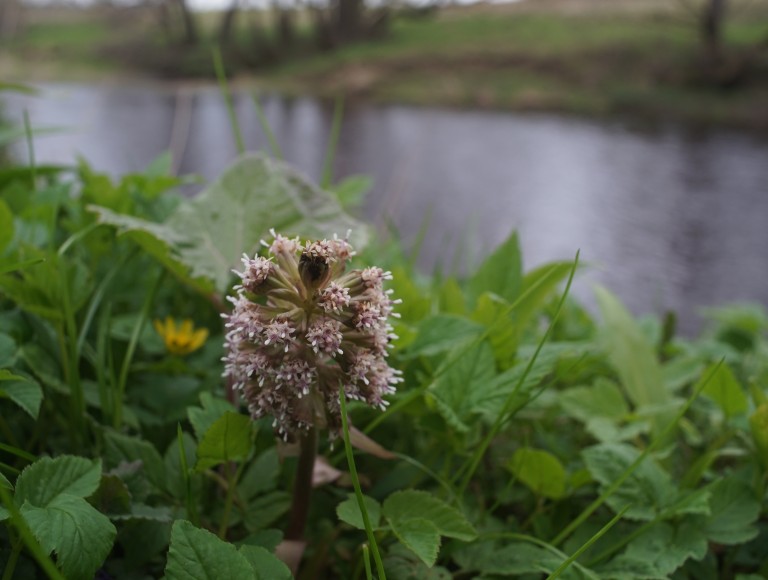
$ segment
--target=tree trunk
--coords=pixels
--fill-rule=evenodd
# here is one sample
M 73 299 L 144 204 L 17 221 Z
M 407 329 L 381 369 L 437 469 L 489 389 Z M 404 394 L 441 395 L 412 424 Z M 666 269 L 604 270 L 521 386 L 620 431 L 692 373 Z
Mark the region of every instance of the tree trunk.
M 360 35 L 362 11 L 362 4 L 361 0 L 336 0 L 335 4 L 337 36 L 341 42 L 347 42 L 357 39 Z
M 231 44 L 233 32 L 234 31 L 236 19 L 240 6 L 239 0 L 232 0 L 232 2 L 222 18 L 218 36 L 220 44 L 223 46 Z
M 707 0 L 707 3 L 702 14 L 701 25 L 701 33 L 705 56 L 709 65 L 716 66 L 722 60 L 722 34 L 727 0 Z
M 174 3 L 181 18 L 183 34 L 182 39 L 183 43 L 191 46 L 198 44 L 199 36 L 195 19 L 185 0 L 172 0 Z

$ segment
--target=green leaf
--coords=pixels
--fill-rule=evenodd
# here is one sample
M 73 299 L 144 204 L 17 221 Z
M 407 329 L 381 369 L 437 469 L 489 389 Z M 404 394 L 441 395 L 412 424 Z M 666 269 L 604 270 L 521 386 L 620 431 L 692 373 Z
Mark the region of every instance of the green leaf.
M 494 357 L 490 345 L 484 341 L 469 348 L 460 347 L 452 352 L 446 359 L 444 364 L 447 368 L 430 387 L 429 391 L 438 403 L 438 409 L 451 426 L 462 432 L 467 431 L 472 407 L 468 404 L 471 397 L 476 396 L 480 390 L 484 390 L 496 374 Z
M 262 530 L 268 527 L 289 510 L 291 503 L 291 497 L 289 493 L 282 491 L 277 491 L 261 496 L 250 502 L 244 518 L 247 529 L 251 532 Z
M 110 553 L 117 531 L 108 518 L 96 510 L 82 498 L 64 493 L 55 497 L 43 506 L 36 506 L 27 501 L 21 507 L 20 512 L 45 551 L 49 553 L 53 551 L 57 554 L 57 562 L 66 577 L 73 580 L 90 580 Z
M 708 380 L 702 392 L 717 403 L 721 408 L 727 417 L 745 413 L 748 409 L 748 399 L 742 387 L 737 380 L 727 363 L 722 363 L 709 366 L 702 374 L 700 381 Z
M 0 487 L 3 487 L 4 489 L 13 490 L 13 486 L 9 480 L 1 473 L 0 474 Z
M 522 263 L 517 233 L 515 232 L 488 257 L 469 281 L 468 288 L 471 297 L 477 299 L 483 292 L 493 292 L 511 304 L 519 295 L 522 284 Z
M 450 572 L 445 568 L 441 566 L 429 567 L 416 555 L 401 544 L 393 544 L 388 550 L 383 562 L 388 580 L 451 580 L 452 576 Z
M 0 333 L 0 367 L 5 367 L 13 365 L 15 361 L 17 348 L 16 343 L 12 337 L 6 334 Z M 7 370 L 0 368 L 0 380 L 23 379 L 23 377 L 14 376 Z M 8 375 L 12 375 L 9 378 L 2 378 Z
M 279 559 L 274 554 L 262 547 L 249 545 L 244 545 L 239 548 L 239 552 L 248 562 L 252 568 L 254 580 L 291 580 L 293 577 L 288 567 Z
M 190 278 L 210 278 L 218 290 L 223 291 L 229 286 L 232 277 L 231 269 L 237 267 L 242 252 L 253 252 L 258 248 L 260 239 L 268 235 L 269 229 L 273 227 L 285 234 L 301 234 L 305 236 L 322 238 L 352 230 L 355 236 L 351 241 L 359 250 L 365 245 L 368 235 L 366 226 L 344 214 L 336 197 L 312 184 L 288 165 L 258 153 L 240 156 L 216 181 L 193 199 L 179 205 L 164 225 L 135 219 L 126 220 L 124 216 L 96 207 L 90 208 L 100 214 L 100 221 L 117 226 L 123 231 L 145 231 L 166 244 L 170 249 L 174 259 L 190 268 Z
M 675 527 L 666 523 L 658 523 L 630 543 L 624 553 L 599 570 L 601 578 L 614 578 L 621 580 L 636 578 L 667 578 L 690 558 L 700 560 L 706 555 L 708 543 L 700 527 L 695 521 L 684 521 Z
M 351 495 L 338 505 L 336 509 L 337 516 L 344 522 L 358 529 L 363 530 L 365 529 L 361 512 L 356 497 Z M 381 506 L 378 501 L 370 497 L 363 495 L 363 499 L 372 529 L 378 529 L 381 516 Z
M 391 522 L 419 518 L 424 519 L 434 524 L 440 535 L 454 538 L 465 541 L 472 541 L 477 535 L 475 529 L 466 519 L 461 512 L 429 493 L 416 490 L 407 490 L 393 493 L 385 500 L 382 510 L 383 515 Z
M 6 202 L 2 199 L 0 199 L 0 255 L 4 251 L 7 246 L 11 243 L 14 237 L 14 223 L 13 214 Z
M 431 356 L 443 353 L 454 348 L 465 345 L 479 336 L 483 330 L 482 326 L 464 317 L 449 315 L 436 315 L 425 319 L 419 326 L 417 337 L 409 346 L 407 354 L 411 356 Z
M 759 533 L 755 525 L 760 513 L 760 503 L 754 496 L 754 492 L 750 486 L 734 478 L 720 480 L 713 488 L 710 503 L 711 516 L 704 530 L 706 537 L 710 540 L 721 544 L 732 545 L 743 543 L 752 539 Z
M 222 398 L 214 398 L 210 393 L 204 392 L 200 396 L 202 408 L 196 407 L 188 407 L 187 414 L 195 433 L 196 438 L 200 441 L 211 426 L 217 420 L 226 412 L 235 410 L 232 404 Z
M 611 381 L 599 377 L 593 385 L 573 387 L 559 393 L 558 400 L 564 411 L 569 415 L 585 423 L 597 417 L 618 420 L 625 418 L 629 412 L 629 407 L 620 389 Z
M 238 494 L 245 499 L 250 499 L 261 493 L 274 490 L 277 486 L 277 479 L 281 470 L 280 463 L 276 447 L 270 447 L 259 455 L 248 467 L 238 483 Z
M 245 460 L 251 451 L 253 431 L 251 419 L 244 415 L 228 411 L 210 426 L 198 445 L 197 452 L 198 460 L 196 470 L 201 471 L 225 462 Z
M 660 366 L 653 348 L 632 316 L 613 294 L 601 287 L 596 287 L 596 295 L 604 322 L 599 337 L 608 357 L 609 362 L 617 373 L 630 400 L 636 407 L 657 405 L 662 407 L 671 400 L 671 395 L 664 385 Z M 665 427 L 674 411 L 655 417 L 654 427 L 656 434 Z
M 546 451 L 528 448 L 521 448 L 515 452 L 509 466 L 516 477 L 536 494 L 553 499 L 558 499 L 565 494 L 566 473 L 564 467 L 557 457 Z
M 143 470 L 148 480 L 159 489 L 164 490 L 166 485 L 165 464 L 158 450 L 150 443 L 141 439 L 124 435 L 114 432 L 107 432 L 105 437 L 106 447 L 106 455 L 111 465 L 115 466 L 122 462 L 141 461 Z
M 652 458 L 647 457 L 634 471 L 612 496 L 608 498 L 606 503 L 617 513 L 627 505 L 633 505 L 625 514 L 624 518 L 650 521 L 667 506 L 673 502 L 677 496 L 675 487 L 672 483 L 671 478 Z M 586 465 L 593 477 L 604 486 L 609 486 L 636 460 L 640 453 L 636 448 L 623 444 L 604 443 L 587 448 L 582 453 Z
M 31 418 L 36 419 L 38 415 L 40 406 L 43 398 L 43 392 L 39 383 L 18 377 L 24 380 L 15 380 L 4 382 L 0 385 L 0 397 L 7 397 L 15 403 L 28 414 Z M 0 380 L 4 380 L 1 376 Z
M 19 476 L 16 482 L 16 492 L 14 496 L 15 503 L 20 506 L 26 503 L 38 507 L 47 507 L 50 503 L 61 495 L 65 495 L 83 498 L 89 496 L 95 492 L 101 482 L 101 461 L 66 455 L 62 455 L 54 459 L 45 457 L 26 467 Z
M 172 527 L 170 547 L 164 576 L 169 580 L 208 580 L 253 578 L 253 570 L 249 561 L 235 546 L 220 539 L 210 532 L 197 528 L 186 520 L 177 520 Z
M 440 534 L 436 526 L 431 521 L 421 518 L 412 518 L 403 520 L 391 520 L 390 524 L 395 535 L 401 543 L 416 554 L 429 568 L 435 564 L 439 550 L 440 544 Z
M 454 559 L 464 570 L 481 572 L 485 574 L 515 577 L 526 574 L 532 574 L 551 573 L 561 565 L 564 558 L 542 547 L 526 543 L 518 543 L 502 544 L 496 541 L 480 541 L 467 546 L 458 547 L 454 555 Z M 574 578 L 597 577 L 575 562 L 572 568 L 563 573 L 563 578 Z
M 348 208 L 355 207 L 361 204 L 365 196 L 373 188 L 373 181 L 371 177 L 367 175 L 352 175 L 347 177 L 332 187 L 332 191 L 336 196 L 343 207 Z

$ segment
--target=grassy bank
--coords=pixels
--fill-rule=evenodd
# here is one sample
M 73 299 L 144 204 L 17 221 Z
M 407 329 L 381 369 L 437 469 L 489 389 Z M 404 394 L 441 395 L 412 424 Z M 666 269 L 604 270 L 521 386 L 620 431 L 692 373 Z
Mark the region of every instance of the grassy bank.
M 355 46 L 284 66 L 266 74 L 267 81 L 284 90 L 320 92 L 329 95 L 343 93 L 383 101 L 521 110 L 555 110 L 598 115 L 625 112 L 700 122 L 768 127 L 768 60 L 764 54 L 746 77 L 727 87 L 708 86 L 698 81 L 699 59 L 698 31 L 690 13 L 678 8 L 647 3 L 635 10 L 626 9 L 630 2 L 607 5 L 596 2 L 528 2 L 520 5 L 450 9 L 423 20 L 395 20 L 390 38 L 379 43 Z M 733 15 L 725 32 L 732 60 L 738 59 L 768 33 L 768 13 L 757 19 L 747 7 Z
M 768 129 L 768 49 L 754 50 L 768 35 L 768 7 L 757 3 L 733 3 L 725 31 L 724 82 L 703 83 L 696 14 L 681 3 L 629 0 L 607 2 L 599 0 L 531 0 L 515 4 L 447 8 L 419 17 L 395 17 L 388 37 L 378 42 L 347 46 L 337 51 L 287 59 L 277 66 L 239 74 L 243 81 L 296 94 L 314 94 L 410 104 L 522 110 L 551 110 L 594 115 L 624 113 L 697 122 Z M 54 25 L 41 19 L 28 25 L 26 34 L 0 56 L 0 73 L 3 77 L 89 79 L 142 74 L 116 64 L 114 48 L 120 39 L 106 33 L 104 17 L 83 21 L 57 18 Z M 208 67 L 207 47 L 202 47 L 196 55 L 185 54 L 183 67 L 192 62 L 203 73 Z M 148 33 L 147 23 L 138 22 L 121 32 L 122 37 Z

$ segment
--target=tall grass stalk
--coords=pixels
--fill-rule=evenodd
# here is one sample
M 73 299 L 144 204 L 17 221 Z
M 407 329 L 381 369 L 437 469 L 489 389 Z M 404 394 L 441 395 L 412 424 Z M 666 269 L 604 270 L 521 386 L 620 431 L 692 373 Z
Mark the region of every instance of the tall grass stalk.
M 546 580 L 555 580 L 574 562 L 599 539 L 611 529 L 614 525 L 620 521 L 623 516 L 633 505 L 629 504 L 618 513 L 596 533 L 590 538 L 578 549 L 557 568 L 553 573 L 548 576 Z
M 342 426 L 345 451 L 352 481 L 356 497 L 363 521 L 370 548 L 372 551 L 378 574 L 380 580 L 386 580 L 386 576 L 376 540 L 370 521 L 363 497 L 362 491 L 354 459 L 352 448 L 350 441 L 349 428 L 346 407 L 346 401 L 343 389 L 340 389 L 340 399 Z
M 220 49 L 217 45 L 212 48 L 212 55 L 215 72 L 219 85 L 220 90 L 224 99 L 231 127 L 235 140 L 237 151 L 241 156 L 245 151 L 245 146 L 242 134 L 238 122 L 230 89 L 227 80 Z
M 622 473 L 618 478 L 575 519 L 558 534 L 551 542 L 555 546 L 560 544 L 587 519 L 599 507 L 624 483 L 650 453 L 656 450 L 660 445 L 672 432 L 693 403 L 722 365 L 722 359 L 710 372 L 706 379 L 701 382 L 672 420 L 665 428 Z
M 284 158 L 282 151 L 267 119 L 258 97 L 255 93 L 252 97 L 255 109 L 260 126 L 266 137 L 269 144 L 272 155 L 282 161 Z
M 342 119 L 343 116 L 344 102 L 340 96 L 335 102 L 334 111 L 329 139 L 326 149 L 326 153 L 323 164 L 321 183 L 321 187 L 325 189 L 329 188 L 332 184 L 333 180 L 333 164 L 335 160 Z
M 119 428 L 122 424 L 123 416 L 123 402 L 127 381 L 129 371 L 138 342 L 140 335 L 149 316 L 150 310 L 154 302 L 154 297 L 165 275 L 165 269 L 161 269 L 153 284 L 151 285 L 147 294 L 139 316 L 134 326 L 123 362 L 117 385 L 117 391 L 115 395 L 114 405 L 113 424 L 115 428 Z
M 541 350 L 548 339 L 554 326 L 558 319 L 570 289 L 579 261 L 579 252 L 577 252 L 563 293 L 548 327 L 538 344 L 534 353 L 517 383 L 506 399 L 492 426 L 480 444 L 475 450 L 468 464 L 458 491 L 459 496 L 462 496 L 492 441 L 505 421 L 508 413 L 512 410 L 515 398 L 531 370 Z
M 57 569 L 55 565 L 36 539 L 8 492 L 4 487 L 0 486 L 0 499 L 10 514 L 10 519 L 25 545 L 34 558 L 39 564 L 50 580 L 66 580 L 62 573 Z

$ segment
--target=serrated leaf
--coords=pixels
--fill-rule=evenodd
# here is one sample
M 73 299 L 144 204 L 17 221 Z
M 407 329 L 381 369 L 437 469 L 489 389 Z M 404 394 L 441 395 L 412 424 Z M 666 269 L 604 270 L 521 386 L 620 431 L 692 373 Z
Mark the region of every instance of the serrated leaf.
M 39 507 L 26 502 L 21 507 L 20 512 L 44 550 L 48 553 L 53 552 L 57 553 L 57 563 L 66 577 L 73 580 L 90 580 L 109 554 L 111 550 L 117 531 L 108 518 L 96 510 L 82 498 L 61 493 L 43 507 Z
M 493 292 L 511 304 L 519 295 L 522 283 L 522 262 L 517 233 L 514 232 L 483 262 L 478 270 L 469 280 L 468 289 L 471 297 L 477 298 L 484 292 Z
M 421 518 L 413 518 L 402 520 L 390 520 L 390 524 L 395 535 L 401 543 L 409 549 L 421 559 L 427 566 L 431 567 L 435 564 L 439 550 L 440 544 L 440 534 L 436 526 L 431 521 Z
M 251 462 L 238 484 L 238 494 L 245 499 L 250 499 L 261 493 L 272 491 L 277 487 L 277 479 L 280 473 L 280 464 L 276 447 L 270 447 L 259 455 L 255 460 Z
M 66 495 L 83 498 L 89 496 L 95 492 L 99 485 L 101 478 L 101 461 L 67 455 L 63 455 L 53 459 L 45 457 L 26 467 L 19 476 L 16 482 L 16 492 L 14 496 L 15 503 L 20 506 L 27 502 L 30 506 L 46 507 L 55 499 L 62 495 Z
M 202 408 L 198 407 L 188 407 L 187 414 L 195 432 L 196 439 L 200 441 L 210 426 L 224 414 L 229 411 L 235 411 L 233 405 L 224 399 L 220 398 L 215 398 L 209 393 L 201 393 L 200 398 Z
M 276 491 L 271 493 L 261 496 L 250 502 L 244 518 L 245 524 L 250 532 L 258 531 L 268 527 L 289 510 L 291 503 L 291 496 L 287 492 L 281 491 Z
M 624 518 L 650 521 L 677 498 L 675 488 L 668 473 L 661 468 L 652 458 L 646 457 L 615 493 L 608 498 L 606 502 L 616 513 L 628 505 L 632 506 L 625 514 Z M 604 486 L 610 486 L 636 459 L 640 453 L 636 448 L 623 444 L 604 443 L 587 448 L 582 453 L 586 465 L 593 477 Z
M 449 315 L 436 315 L 425 319 L 419 324 L 418 333 L 415 339 L 408 347 L 407 356 L 431 356 L 442 353 L 466 344 L 478 337 L 483 331 L 483 326 L 464 317 Z
M 732 545 L 743 543 L 752 539 L 759 533 L 755 525 L 760 513 L 760 503 L 754 496 L 754 492 L 750 486 L 734 478 L 729 478 L 720 481 L 711 489 L 710 506 L 711 514 L 704 531 L 708 539 L 721 544 Z
M 22 380 L 10 381 L 3 381 L 0 385 L 0 397 L 7 397 L 15 403 L 33 419 L 37 419 L 40 407 L 43 397 L 43 393 L 42 389 L 38 383 L 22 378 Z
M 624 418 L 629 412 L 629 407 L 620 389 L 611 381 L 604 379 L 597 379 L 593 385 L 572 387 L 559 393 L 558 400 L 562 408 L 568 415 L 586 423 L 598 417 L 616 420 Z
M 247 458 L 253 443 L 252 439 L 253 433 L 252 423 L 249 417 L 233 412 L 227 412 L 213 423 L 204 435 L 197 448 L 197 456 L 198 460 L 196 469 L 201 471 L 222 463 L 232 461 L 241 461 Z
M 126 485 L 117 475 L 111 474 L 102 474 L 101 483 L 96 492 L 90 498 L 90 503 L 96 507 L 100 512 L 107 514 L 126 514 L 131 512 L 131 495 Z
M 383 562 L 388 580 L 451 580 L 452 576 L 448 570 L 441 566 L 428 567 L 420 558 L 401 544 L 394 544 L 388 550 Z
M 433 523 L 441 535 L 450 537 L 465 541 L 472 541 L 477 535 L 475 529 L 466 519 L 461 512 L 429 493 L 416 490 L 407 490 L 393 493 L 385 500 L 382 510 L 382 514 L 391 521 L 421 518 Z
M 636 578 L 667 578 L 689 559 L 700 560 L 706 555 L 708 543 L 699 525 L 693 521 L 684 521 L 675 527 L 666 523 L 659 523 L 631 542 L 624 553 L 603 567 L 599 571 L 602 578 L 614 578 L 621 580 Z
M 526 574 L 532 574 L 551 573 L 562 564 L 563 558 L 541 547 L 525 543 L 515 543 L 505 544 L 494 541 L 482 541 L 459 547 L 454 554 L 454 559 L 465 570 L 481 572 L 485 574 L 496 575 L 507 577 L 516 577 Z M 563 578 L 598 578 L 595 574 L 577 563 L 575 563 L 563 573 Z
M 249 545 L 244 545 L 239 547 L 239 553 L 243 555 L 252 568 L 254 580 L 291 580 L 293 577 L 288 567 L 279 559 L 274 554 L 262 547 Z
M 220 539 L 210 532 L 197 528 L 186 520 L 177 520 L 172 527 L 170 547 L 164 576 L 169 580 L 208 580 L 253 578 L 253 570 L 248 560 L 239 552 L 235 546 Z
M 557 457 L 546 451 L 528 448 L 521 448 L 515 452 L 511 461 L 509 467 L 516 477 L 536 494 L 553 499 L 558 499 L 563 496 L 565 491 L 566 473 L 564 467 Z
M 450 353 L 443 365 L 448 369 L 441 373 L 436 381 L 430 386 L 429 391 L 442 405 L 437 407 L 448 421 L 455 417 L 461 423 L 455 426 L 461 431 L 466 431 L 473 409 L 469 399 L 476 396 L 479 391 L 485 390 L 496 374 L 495 361 L 493 353 L 489 344 L 484 341 L 469 348 L 460 347 Z
M 336 507 L 336 512 L 340 520 L 358 529 L 365 530 L 362 514 L 360 510 L 356 496 L 352 495 L 346 499 Z M 379 502 L 370 497 L 363 495 L 363 499 L 371 527 L 375 530 L 379 528 L 379 524 L 381 516 L 381 506 Z
M 700 381 L 707 381 L 702 393 L 716 402 L 728 418 L 738 414 L 746 413 L 748 406 L 748 399 L 742 387 L 737 380 L 729 366 L 725 362 L 717 365 L 712 365 L 705 370 Z
M 150 482 L 159 489 L 165 489 L 166 481 L 165 466 L 163 460 L 158 451 L 152 444 L 147 441 L 113 432 L 108 432 L 105 437 L 106 445 L 106 455 L 111 465 L 117 465 L 121 462 L 141 461 L 143 471 Z
M 240 157 L 213 183 L 193 199 L 179 205 L 165 224 L 155 224 L 143 220 L 131 219 L 98 207 L 89 208 L 100 214 L 100 221 L 117 226 L 123 231 L 143 231 L 166 244 L 172 252 L 173 259 L 190 268 L 190 278 L 205 278 L 213 281 L 218 290 L 223 291 L 230 285 L 231 269 L 237 267 L 242 252 L 253 252 L 259 246 L 259 242 L 273 227 L 285 234 L 300 234 L 304 236 L 321 238 L 353 230 L 352 244 L 361 250 L 368 238 L 366 226 L 344 213 L 338 201 L 333 195 L 318 188 L 288 165 L 258 153 L 250 153 Z
M 283 539 L 284 536 L 282 531 L 275 529 L 263 529 L 250 534 L 239 543 L 239 545 L 258 546 L 273 552 L 277 546 Z

